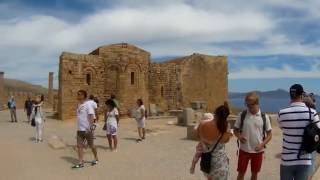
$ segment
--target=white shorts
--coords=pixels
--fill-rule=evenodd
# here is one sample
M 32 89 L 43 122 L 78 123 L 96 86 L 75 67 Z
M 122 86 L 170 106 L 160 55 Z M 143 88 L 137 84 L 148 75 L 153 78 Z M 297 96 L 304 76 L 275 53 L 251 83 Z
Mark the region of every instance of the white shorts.
M 136 119 L 138 129 L 139 128 L 145 128 L 145 118 L 141 119 L 143 120 L 138 119 L 140 120 Z

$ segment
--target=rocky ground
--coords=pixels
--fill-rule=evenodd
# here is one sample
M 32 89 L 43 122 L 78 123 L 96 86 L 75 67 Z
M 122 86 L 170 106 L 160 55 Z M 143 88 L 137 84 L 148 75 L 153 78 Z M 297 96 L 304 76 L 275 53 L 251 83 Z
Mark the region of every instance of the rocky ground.
M 186 140 L 186 128 L 173 125 L 167 125 L 168 119 L 161 119 L 149 120 L 147 125 L 149 130 L 147 140 L 141 143 L 137 144 L 135 140 L 137 133 L 135 129 L 135 121 L 131 119 L 121 119 L 119 137 L 119 147 L 118 152 L 110 152 L 108 148 L 104 132 L 100 126 L 96 132 L 96 143 L 100 160 L 99 165 L 92 167 L 88 164 L 85 169 L 77 170 L 72 170 L 71 166 L 77 162 L 75 149 L 75 140 L 76 122 L 66 122 L 50 119 L 50 113 L 47 113 L 48 117 L 45 124 L 45 141 L 38 144 L 34 142 L 35 129 L 24 122 L 25 118 L 23 111 L 18 111 L 19 123 L 9 123 L 9 111 L 0 111 L 0 158 L 2 162 L 0 165 L 0 179 L 3 180 L 69 180 L 73 179 L 82 180 L 123 180 L 127 179 L 136 180 L 197 180 L 204 179 L 202 173 L 197 169 L 195 175 L 189 175 L 189 169 L 190 163 L 193 155 L 196 143 L 195 141 Z M 266 180 L 272 180 L 279 179 L 279 160 L 276 156 L 280 151 L 281 136 L 279 129 L 274 128 L 273 132 L 274 136 L 272 142 L 268 145 L 262 172 L 259 179 Z M 236 151 L 237 148 L 235 138 L 227 145 L 227 149 L 230 159 L 232 179 L 236 178 L 236 162 L 237 164 Z M 50 146 L 48 142 L 55 136 L 62 138 L 67 147 L 60 149 L 55 149 Z M 91 153 L 88 151 L 85 156 L 86 161 L 92 159 Z

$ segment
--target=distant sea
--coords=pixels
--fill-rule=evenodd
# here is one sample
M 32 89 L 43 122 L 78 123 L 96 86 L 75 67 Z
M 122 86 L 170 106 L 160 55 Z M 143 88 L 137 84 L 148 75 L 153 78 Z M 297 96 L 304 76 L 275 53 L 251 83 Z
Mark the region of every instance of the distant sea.
M 262 111 L 267 112 L 272 112 L 276 113 L 281 109 L 289 106 L 290 100 L 285 98 L 284 99 L 268 98 L 263 98 L 263 96 L 260 100 L 260 106 Z M 245 108 L 244 103 L 244 99 L 242 98 L 231 98 L 230 101 L 231 104 L 235 107 L 239 109 L 243 109 Z M 320 98 L 318 98 L 316 99 L 317 105 L 317 111 L 320 111 Z

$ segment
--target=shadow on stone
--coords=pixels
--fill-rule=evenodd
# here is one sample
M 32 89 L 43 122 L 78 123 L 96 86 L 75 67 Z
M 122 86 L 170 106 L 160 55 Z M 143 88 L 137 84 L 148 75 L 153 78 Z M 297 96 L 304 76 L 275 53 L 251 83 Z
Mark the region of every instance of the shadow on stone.
M 122 139 L 130 141 L 137 141 L 137 138 L 127 137 L 126 138 L 122 138 Z
M 78 159 L 74 158 L 75 157 L 64 156 L 60 158 L 66 161 L 71 164 L 77 164 L 78 163 Z

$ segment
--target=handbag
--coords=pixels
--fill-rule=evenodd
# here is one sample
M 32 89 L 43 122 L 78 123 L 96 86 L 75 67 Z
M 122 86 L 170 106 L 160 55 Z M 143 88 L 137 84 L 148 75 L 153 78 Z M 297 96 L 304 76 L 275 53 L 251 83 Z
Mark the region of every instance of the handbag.
M 205 173 L 209 174 L 211 170 L 211 164 L 212 154 L 221 140 L 223 135 L 221 135 L 218 140 L 215 144 L 212 150 L 208 152 L 202 153 L 201 156 L 200 167 L 201 171 L 203 171 Z
M 34 127 L 36 126 L 35 119 L 36 118 L 32 118 L 31 122 L 31 126 Z

